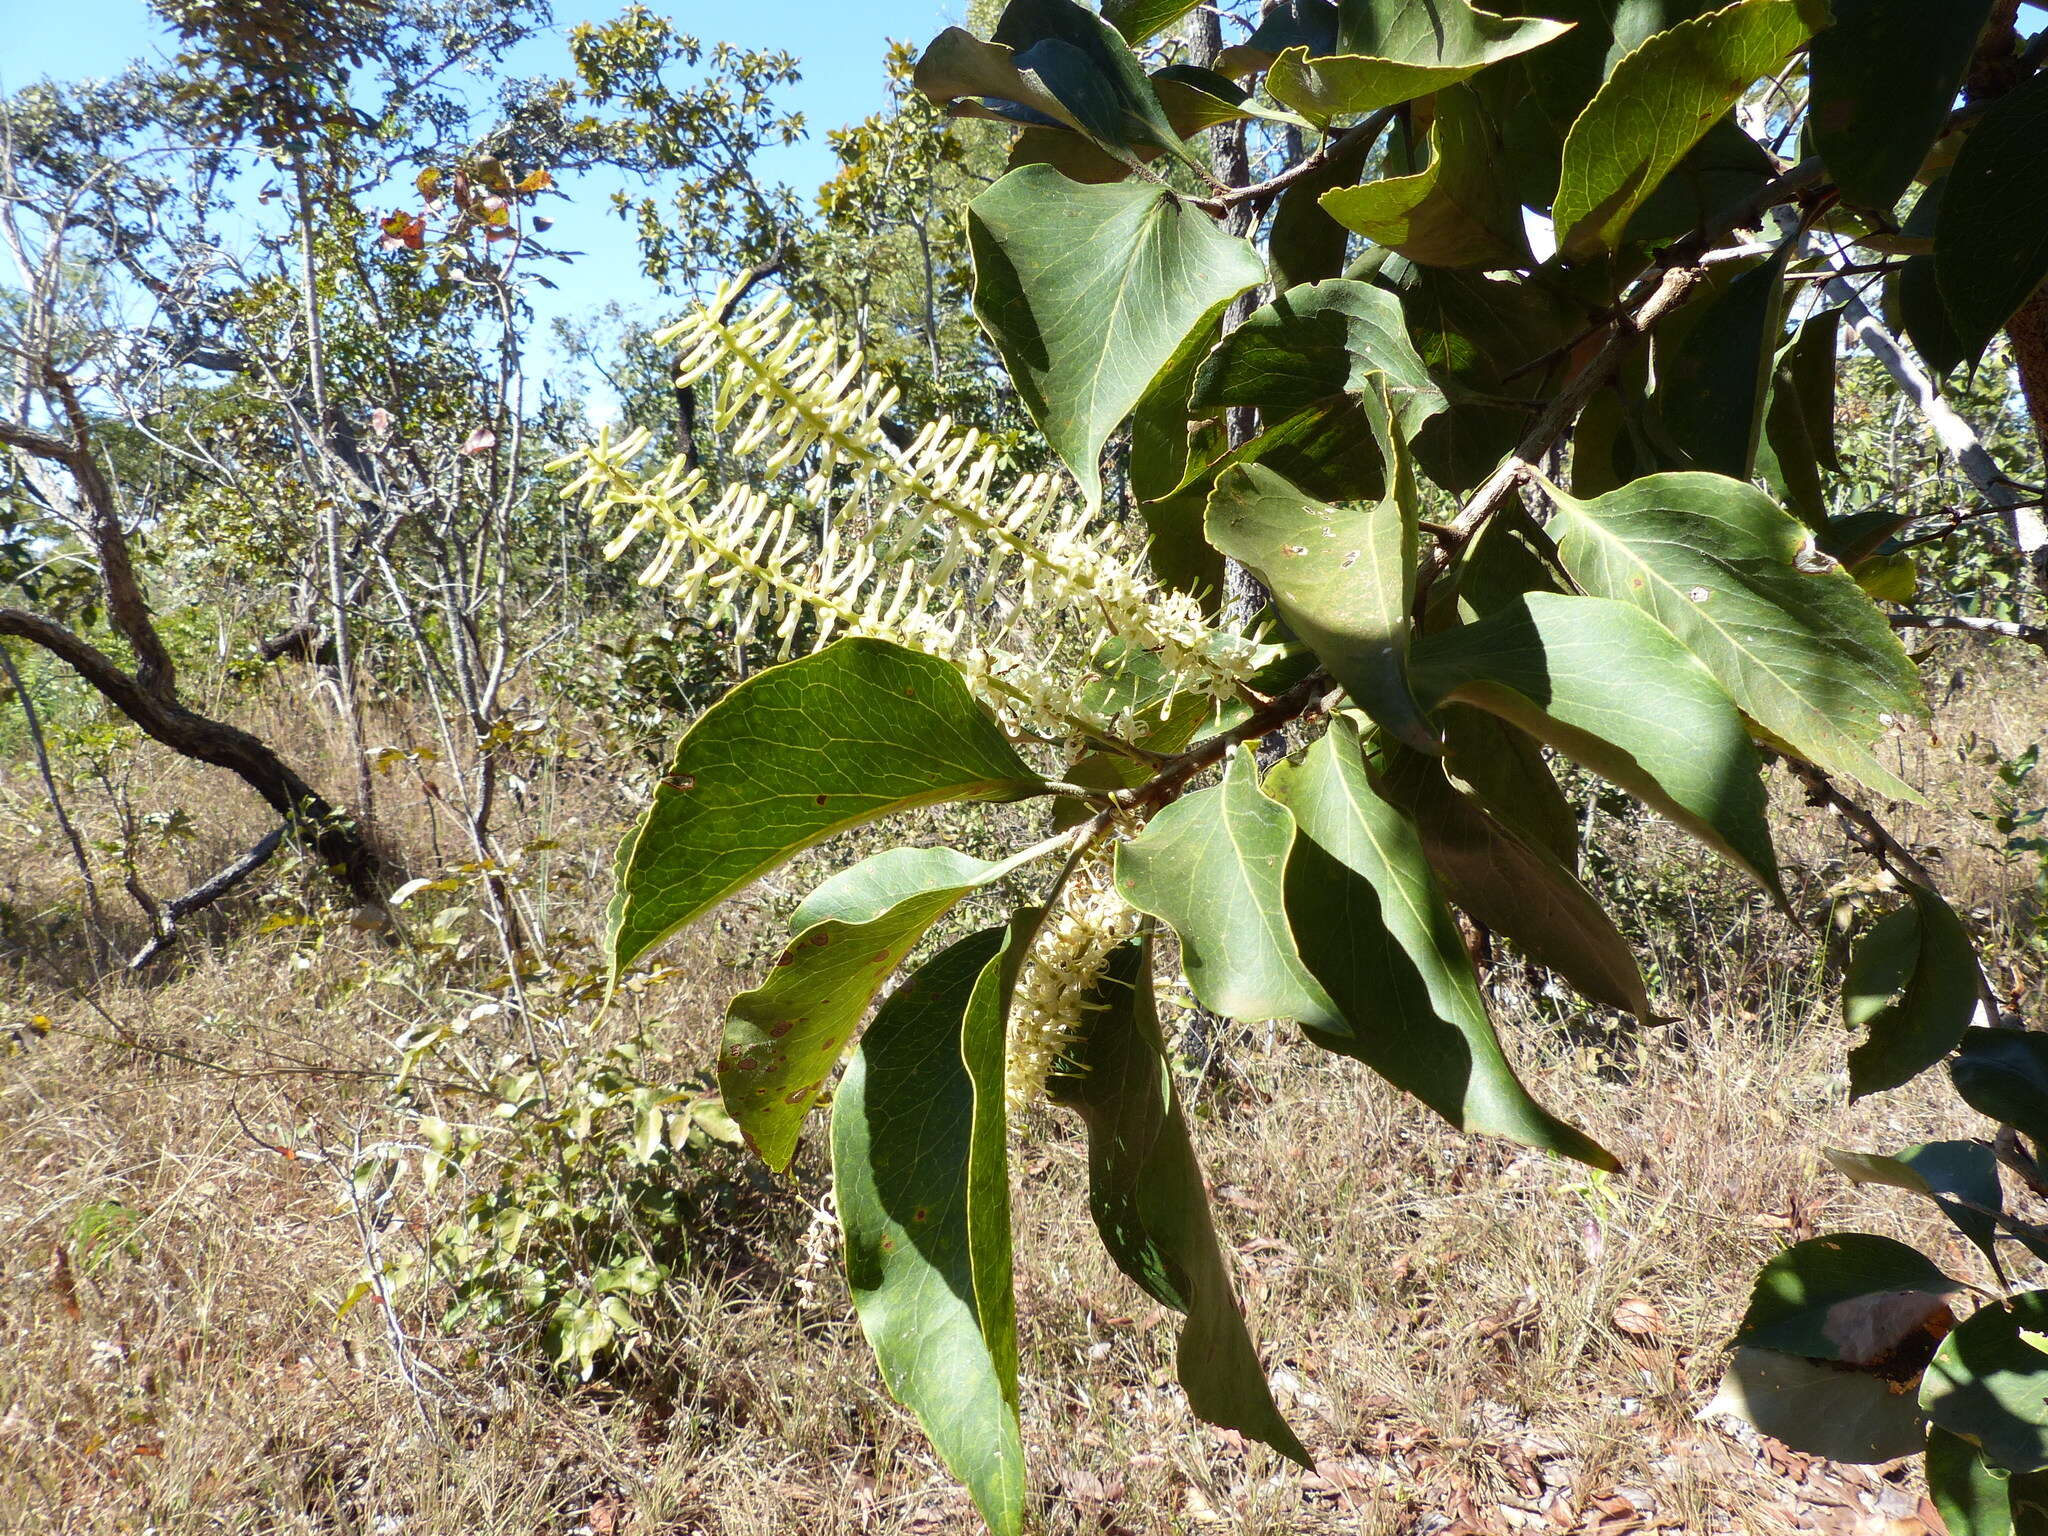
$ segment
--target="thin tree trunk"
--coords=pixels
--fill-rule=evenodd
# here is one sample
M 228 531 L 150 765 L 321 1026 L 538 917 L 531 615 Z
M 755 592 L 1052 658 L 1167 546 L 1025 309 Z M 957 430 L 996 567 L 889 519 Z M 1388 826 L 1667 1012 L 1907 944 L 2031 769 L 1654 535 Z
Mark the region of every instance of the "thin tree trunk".
M 1253 574 L 1237 560 L 1225 558 L 1224 623 L 1231 628 L 1248 631 L 1257 613 L 1266 606 L 1270 595 Z M 1212 168 L 1218 180 L 1233 188 L 1251 184 L 1245 122 L 1241 120 L 1210 128 Z M 1222 48 L 1219 13 L 1211 5 L 1199 6 L 1185 23 L 1190 62 L 1200 68 L 1212 68 Z M 1257 413 L 1250 407 L 1232 407 L 1225 412 L 1226 441 L 1232 449 L 1250 442 L 1257 433 Z M 1227 335 L 1247 319 L 1259 301 L 1260 291 L 1256 288 L 1234 301 L 1224 315 L 1223 334 Z M 1248 201 L 1232 206 L 1225 224 L 1232 234 L 1249 235 L 1257 215 Z
M 37 710 L 8 648 L 0 643 L 0 666 L 22 707 L 33 752 L 46 794 L 61 832 L 70 848 L 84 887 L 93 933 L 93 947 L 98 968 L 104 969 L 107 963 L 106 921 L 95 878 L 82 839 L 68 815 L 53 774 Z
M 342 559 L 339 499 L 330 495 L 320 499 L 319 528 L 330 629 L 334 645 L 336 682 L 345 735 L 354 765 L 361 820 L 367 832 L 374 822 L 374 789 L 362 732 L 347 588 Z M 307 358 L 316 428 L 324 439 L 336 428 L 328 397 L 323 327 L 319 304 L 312 204 L 302 157 L 295 156 L 293 164 L 300 224 L 301 283 L 307 333 Z

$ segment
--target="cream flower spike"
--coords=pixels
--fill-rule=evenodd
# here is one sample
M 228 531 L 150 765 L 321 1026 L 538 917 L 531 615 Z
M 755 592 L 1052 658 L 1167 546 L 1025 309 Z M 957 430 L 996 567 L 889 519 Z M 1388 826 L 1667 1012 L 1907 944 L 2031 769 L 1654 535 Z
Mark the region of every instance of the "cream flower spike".
M 679 459 L 648 472 L 632 469 L 652 440 L 643 428 L 614 441 L 607 427 L 587 449 L 549 467 L 577 471 L 563 490 L 601 521 L 622 518 L 605 549 L 615 559 L 651 534 L 660 539 L 639 578 L 747 636 L 764 625 L 786 657 L 807 611 L 816 621 L 816 644 L 846 633 L 881 637 L 953 661 L 982 696 L 1025 730 L 1063 735 L 1121 724 L 1085 706 L 1058 680 L 1086 676 L 1093 651 L 1111 637 L 1157 656 L 1176 691 L 1232 697 L 1267 654 L 1253 639 L 1213 626 L 1190 596 L 1160 589 L 1121 530 L 1091 522 L 1051 473 L 1029 474 L 997 492 L 998 446 L 942 416 L 899 448 L 883 427 L 901 395 L 868 370 L 862 353 L 776 295 L 743 316 L 723 319 L 734 291 L 726 284 L 702 308 L 655 337 L 678 348 L 677 384 L 705 386 L 714 430 L 731 434 L 730 455 L 759 455 L 761 484 L 729 483 L 714 499 L 707 474 Z M 774 485 L 799 473 L 803 483 L 776 507 Z
M 1006 1101 L 1013 1112 L 1043 1096 L 1052 1070 L 1087 1036 L 1088 995 L 1101 976 L 1115 948 L 1136 933 L 1141 917 L 1114 892 L 1108 859 L 1098 857 L 1076 868 L 1061 890 L 1059 908 L 1047 914 L 1021 968 L 1010 1011 L 1006 1061 Z

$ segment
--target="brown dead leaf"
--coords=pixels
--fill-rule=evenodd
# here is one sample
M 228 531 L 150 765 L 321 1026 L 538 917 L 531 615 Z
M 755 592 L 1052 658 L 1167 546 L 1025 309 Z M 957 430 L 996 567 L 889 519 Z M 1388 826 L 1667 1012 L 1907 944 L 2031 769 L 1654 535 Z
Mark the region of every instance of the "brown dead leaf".
M 1613 1311 L 1612 1321 L 1616 1329 L 1626 1335 L 1636 1338 L 1658 1338 L 1668 1333 L 1668 1324 L 1659 1309 L 1644 1297 L 1629 1297 L 1622 1300 Z

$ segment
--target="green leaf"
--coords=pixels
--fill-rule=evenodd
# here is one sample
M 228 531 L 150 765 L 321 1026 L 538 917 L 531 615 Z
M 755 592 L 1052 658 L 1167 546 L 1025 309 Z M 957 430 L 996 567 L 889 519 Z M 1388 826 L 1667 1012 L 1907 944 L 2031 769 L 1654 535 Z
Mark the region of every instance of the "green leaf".
M 1089 1021 L 1084 1038 L 1067 1055 L 1075 1070 L 1055 1076 L 1049 1086 L 1055 1101 L 1078 1112 L 1088 1130 L 1090 1210 L 1105 1246 L 1120 1269 L 1157 1301 L 1185 1315 L 1177 1353 L 1178 1375 L 1193 1412 L 1208 1422 L 1238 1430 L 1309 1467 L 1311 1459 L 1274 1404 L 1257 1353 L 1234 1294 L 1229 1268 L 1212 1223 L 1206 1192 L 1157 1020 L 1152 988 L 1150 941 L 1140 939 L 1116 950 L 1085 1006 Z
M 1333 1004 L 1303 967 L 1284 914 L 1282 881 L 1294 835 L 1294 819 L 1260 789 L 1254 751 L 1240 744 L 1231 755 L 1221 784 L 1180 798 L 1160 811 L 1137 837 L 1117 844 L 1114 875 L 1118 892 L 1133 908 L 1166 922 L 1180 938 L 1183 970 L 1195 999 L 1217 1014 L 1244 1022 L 1291 1018 L 1305 1024 L 1336 1025 L 1339 1017 Z
M 1981 981 L 1973 943 L 1961 920 L 1938 894 L 1916 883 L 1904 883 L 1911 904 L 1874 925 L 1857 950 L 1843 985 L 1844 1014 L 1850 1026 L 1868 1028 L 1867 1038 L 1849 1053 L 1850 1099 L 1901 1086 L 1943 1059 L 1960 1044 L 1977 1007 Z
M 1339 143 L 1322 164 L 1287 186 L 1276 203 L 1267 244 L 1276 286 L 1285 289 L 1338 277 L 1344 270 L 1350 233 L 1321 207 L 1319 199 L 1326 192 L 1357 182 L 1378 140 L 1362 136 L 1349 143 Z
M 984 1167 L 991 1119 L 1001 1154 L 1001 1089 L 991 1106 L 980 1093 L 964 1054 L 993 1038 L 1000 1053 L 1006 930 L 997 927 L 964 938 L 926 964 L 884 1001 L 835 1095 L 832 1131 L 834 1183 L 853 1301 L 890 1393 L 914 1412 L 949 1470 L 968 1487 L 983 1517 L 998 1536 L 1022 1532 L 1026 1481 L 1017 1407 L 1015 1311 L 1005 1300 L 1011 1262 L 1007 1210 L 979 1197 L 994 1173 Z
M 1387 495 L 1376 504 L 1329 505 L 1302 495 L 1282 477 L 1257 465 L 1234 467 L 1219 478 L 1204 521 L 1209 543 L 1260 578 L 1290 632 L 1308 646 L 1353 700 L 1395 736 L 1429 753 L 1440 749 L 1436 733 L 1425 721 L 1407 682 L 1405 665 L 1417 570 L 1416 501 L 1387 418 L 1390 413 L 1383 396 L 1379 402 L 1381 451 L 1392 470 Z
M 1503 173 L 1500 132 L 1471 88 L 1456 85 L 1435 96 L 1435 116 L 1429 130 L 1430 163 L 1419 174 L 1383 178 L 1325 193 L 1320 200 L 1324 211 L 1347 228 L 1418 263 L 1433 267 L 1498 269 L 1526 265 L 1532 261 L 1518 199 Z
M 1698 293 L 1656 330 L 1651 343 L 1652 369 L 1657 382 L 1651 397 L 1662 437 L 1685 467 L 1745 480 L 1752 474 L 1764 420 L 1768 381 L 1781 334 L 1782 274 L 1794 247 L 1787 241 L 1774 256 L 1746 265 L 1727 263 L 1714 268 Z
M 1230 406 L 1257 406 L 1269 425 L 1296 418 L 1313 419 L 1320 435 L 1340 435 L 1361 445 L 1359 457 L 1376 457 L 1377 429 L 1363 402 L 1382 387 L 1392 402 L 1394 420 L 1404 440 L 1445 405 L 1445 398 L 1410 342 L 1400 304 L 1393 295 L 1368 283 L 1334 279 L 1290 290 L 1254 312 L 1213 351 L 1196 373 L 1189 404 L 1196 415 Z M 1359 483 L 1314 485 L 1290 475 L 1304 490 L 1333 500 L 1382 492 Z
M 1596 391 L 1581 412 L 1572 434 L 1571 485 L 1586 497 L 1604 494 L 1641 477 L 1670 469 L 1670 459 L 1653 440 L 1647 425 L 1651 414 L 1647 403 L 1648 362 L 1646 348 L 1624 362 L 1614 379 Z
M 1199 0 L 1103 0 L 1102 15 L 1133 47 L 1170 27 L 1195 8 Z
M 1758 1274 L 1736 1341 L 1741 1344 L 1854 1366 L 1869 1366 L 1886 1358 L 1945 1306 L 1945 1298 L 1968 1290 L 1914 1248 L 1886 1237 L 1859 1233 L 1834 1233 L 1802 1241 L 1775 1255 Z
M 1982 344 L 1968 347 L 1962 339 L 1942 294 L 1932 250 L 1911 256 L 1889 280 L 1888 295 L 1895 314 L 1893 324 L 1905 334 L 1932 375 L 1941 380 L 1967 362 L 1973 367 L 1984 349 Z M 1916 201 L 1901 230 L 1906 236 L 1932 238 L 1937 230 L 1948 175 L 1945 171 L 1934 179 Z
M 1308 46 L 1287 47 L 1273 62 L 1266 81 L 1273 98 L 1319 123 L 1370 112 L 1437 92 L 1464 80 L 1489 65 L 1527 52 L 1565 34 L 1568 25 L 1539 18 L 1511 19 L 1474 8 L 1464 0 L 1441 0 L 1424 6 L 1409 0 L 1349 0 L 1340 7 L 1334 55 L 1311 58 Z
M 1753 486 L 1720 476 L 1687 473 L 1650 476 L 1586 502 L 1555 492 L 1559 515 L 1552 525 L 1566 569 L 1587 593 L 1633 604 L 1661 621 L 1696 655 L 1748 715 L 1807 759 L 1895 798 L 1918 799 L 1917 794 L 1868 751 L 1892 722 L 1923 713 L 1918 677 L 1889 624 L 1846 571 L 1811 549 L 1811 534 Z
M 1759 192 L 1778 170 L 1778 162 L 1739 126 L 1733 112 L 1715 121 L 1628 218 L 1619 240 L 1620 246 L 1658 246 L 1708 229 L 1712 220 Z
M 1533 593 L 1475 623 L 1418 639 L 1411 652 L 1410 682 L 1425 705 L 1453 699 L 1487 709 L 1618 785 L 1749 872 L 1781 899 L 1757 752 L 1734 705 L 1697 660 L 1665 629 L 1634 607 L 1595 598 Z
M 1533 591 L 1568 592 L 1572 587 L 1558 559 L 1555 543 L 1518 502 L 1502 505 L 1458 551 L 1449 570 L 1449 590 L 1444 595 L 1432 590 L 1432 601 L 1454 596 L 1458 613 L 1467 619 L 1478 618 Z
M 1985 1255 L 1995 1274 L 2004 1274 L 1996 1248 L 1999 1215 L 2005 1207 L 1994 1149 L 1986 1141 L 1947 1140 L 1909 1147 L 1891 1157 L 1823 1148 L 1823 1155 L 1841 1174 L 1859 1184 L 1878 1184 L 1903 1189 L 1933 1201 L 1957 1229 Z
M 1182 140 L 1216 124 L 1258 118 L 1306 128 L 1306 120 L 1262 106 L 1237 83 L 1213 71 L 1177 63 L 1153 72 L 1147 79 L 1172 133 Z M 1071 180 L 1091 183 L 1118 182 L 1165 151 L 1150 143 L 1136 143 L 1128 154 L 1111 153 L 1093 140 L 1059 126 L 1027 123 L 1012 145 L 1008 168 L 1037 163 L 1050 164 Z
M 2048 1474 L 2006 1474 L 1989 1468 L 1972 1443 L 1938 1426 L 1930 1426 L 1924 1468 L 1929 1495 L 1951 1536 L 2044 1536 L 2048 1531 Z
M 1172 494 L 1188 476 L 1192 464 L 1196 469 L 1226 452 L 1227 441 L 1221 420 L 1211 420 L 1199 428 L 1192 426 L 1189 399 L 1197 370 L 1221 337 L 1221 311 L 1188 333 L 1132 411 L 1128 471 L 1133 498 L 1143 503 Z
M 1300 128 L 1311 127 L 1303 118 L 1267 107 L 1236 81 L 1214 70 L 1180 62 L 1162 67 L 1149 77 L 1174 130 L 1184 138 L 1222 123 L 1254 119 Z
M 2048 75 L 2037 74 L 1997 100 L 1967 136 L 1948 174 L 1940 202 L 1933 259 L 1938 285 L 1966 357 L 1980 353 L 2048 276 L 2048 195 L 2041 172 L 2041 147 L 2048 134 Z
M 1490 815 L 1479 801 L 1453 785 L 1440 762 L 1410 751 L 1391 754 L 1385 784 L 1386 796 L 1412 817 L 1431 866 L 1451 900 L 1488 928 L 1504 935 L 1534 961 L 1558 973 L 1591 1000 L 1648 1019 L 1649 1000 L 1633 954 L 1605 910 L 1549 848 Z
M 1092 509 L 1101 502 L 1100 451 L 1109 436 L 1173 359 L 1183 339 L 1265 275 L 1263 265 L 1250 243 L 1222 232 L 1206 214 L 1156 184 L 1077 186 L 1047 166 L 1026 166 L 1007 175 L 970 204 L 969 233 L 976 268 L 974 310 L 1000 352 L 1019 395 L 1050 443 L 1072 470 Z
M 1199 170 L 1139 63 L 1117 30 L 1093 11 L 1073 0 L 1008 0 L 995 29 L 991 45 L 1013 49 L 1017 69 L 1040 80 L 1068 111 L 1068 120 L 1110 152 L 1133 158 L 1142 147 L 1178 155 Z
M 694 722 L 679 744 L 650 806 L 621 847 L 610 940 L 614 973 L 718 902 L 830 834 L 915 806 L 971 800 L 1009 801 L 1043 792 L 1043 781 L 1015 754 L 995 720 L 974 700 L 952 665 L 873 638 L 845 638 L 814 654 L 766 669 L 736 686 Z
M 1935 1425 L 1978 1447 L 1983 1460 L 1993 1469 L 2022 1474 L 2048 1470 L 2048 1292 L 2030 1290 L 1979 1309 L 1944 1338 L 1921 1382 L 1920 1403 Z
M 962 28 L 948 27 L 928 46 L 914 70 L 914 83 L 934 104 L 962 113 L 993 116 L 999 120 L 1049 123 L 1074 132 L 1115 160 L 1128 163 L 1136 158 L 1136 148 L 1129 144 L 1111 91 L 1082 55 L 1058 47 L 1027 63 L 1013 47 L 979 38 Z M 977 106 L 976 99 L 1003 104 L 992 109 Z
M 717 1078 L 723 1102 L 755 1151 L 777 1172 L 788 1168 L 803 1124 L 877 991 L 938 920 L 973 890 L 1011 873 L 1021 861 L 988 862 L 944 848 L 896 848 L 877 854 L 833 876 L 810 895 L 792 918 L 793 938 L 760 986 L 733 997 L 727 1012 Z
M 1765 422 L 1764 442 L 1758 453 L 1757 471 L 1780 493 L 1787 507 L 1809 527 L 1819 531 L 1827 523 L 1828 507 L 1821 469 L 1842 470 L 1835 444 L 1836 362 L 1840 309 L 1827 309 L 1807 316 L 1779 351 L 1774 362 Z
M 1532 208 L 1548 208 L 1557 189 L 1563 145 L 1571 127 L 1615 65 L 1654 34 L 1698 14 L 1712 0 L 1497 0 L 1499 10 L 1508 15 L 1549 17 L 1572 23 L 1572 29 L 1537 53 L 1519 56 L 1486 71 L 1474 81 L 1502 119 L 1509 163 L 1522 201 Z
M 1808 54 L 1811 104 L 1808 132 L 1846 202 L 1888 214 L 1912 181 L 1942 131 L 1991 10 L 1991 0 L 1954 0 L 1932 7 L 1923 0 L 1832 0 L 1833 22 L 1814 37 Z
M 1464 1131 L 1503 1136 L 1607 1169 L 1617 1166 L 1609 1153 L 1538 1105 L 1525 1090 L 1501 1050 L 1456 922 L 1438 894 L 1414 826 L 1370 787 L 1355 726 L 1340 715 L 1300 762 L 1275 766 L 1269 792 L 1290 810 L 1301 833 L 1288 853 L 1285 884 L 1286 916 L 1302 961 L 1339 1011 L 1336 1025 L 1302 1019 L 1316 1043 L 1360 1060 Z
M 1744 1347 L 1734 1351 L 1717 1397 L 1701 1414 L 1702 1419 L 1729 1413 L 1801 1453 L 1852 1463 L 1877 1463 L 1913 1454 L 1923 1445 L 1926 1423 L 1910 1393 L 1899 1393 L 1886 1378 L 1766 1349 Z
M 1948 1068 L 1957 1093 L 1971 1108 L 1993 1120 L 2013 1127 L 2038 1146 L 2048 1142 L 2048 1035 L 2010 1029 L 1973 1027 L 1966 1031 L 1962 1044 Z
M 1913 558 L 1901 552 L 1867 557 L 1855 565 L 1851 572 L 1860 589 L 1875 600 L 1906 604 L 1912 601 L 1917 592 L 1919 583 L 1919 568 Z
M 1618 63 L 1572 127 L 1564 145 L 1560 181 L 1553 212 L 1561 253 L 1582 260 L 1614 248 L 1633 213 L 1700 138 L 1733 106 L 1759 77 L 1770 73 L 1826 19 L 1826 6 L 1817 0 L 1742 0 L 1660 32 Z
M 1480 709 L 1451 704 L 1436 711 L 1448 750 L 1444 765 L 1475 796 L 1490 815 L 1545 850 L 1570 871 L 1578 869 L 1581 830 L 1578 811 L 1559 787 L 1536 740 L 1525 732 Z M 1513 600 L 1503 599 L 1503 606 L 1513 606 Z

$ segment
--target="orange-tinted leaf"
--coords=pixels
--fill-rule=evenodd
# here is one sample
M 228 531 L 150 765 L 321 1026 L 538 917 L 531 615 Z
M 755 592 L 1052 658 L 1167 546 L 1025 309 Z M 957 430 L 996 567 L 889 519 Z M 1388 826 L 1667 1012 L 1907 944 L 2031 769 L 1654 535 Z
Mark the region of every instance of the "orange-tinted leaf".
M 387 251 L 405 250 L 419 250 L 423 248 L 426 225 L 424 216 L 409 214 L 401 210 L 392 213 L 379 223 L 381 232 L 380 249 Z

